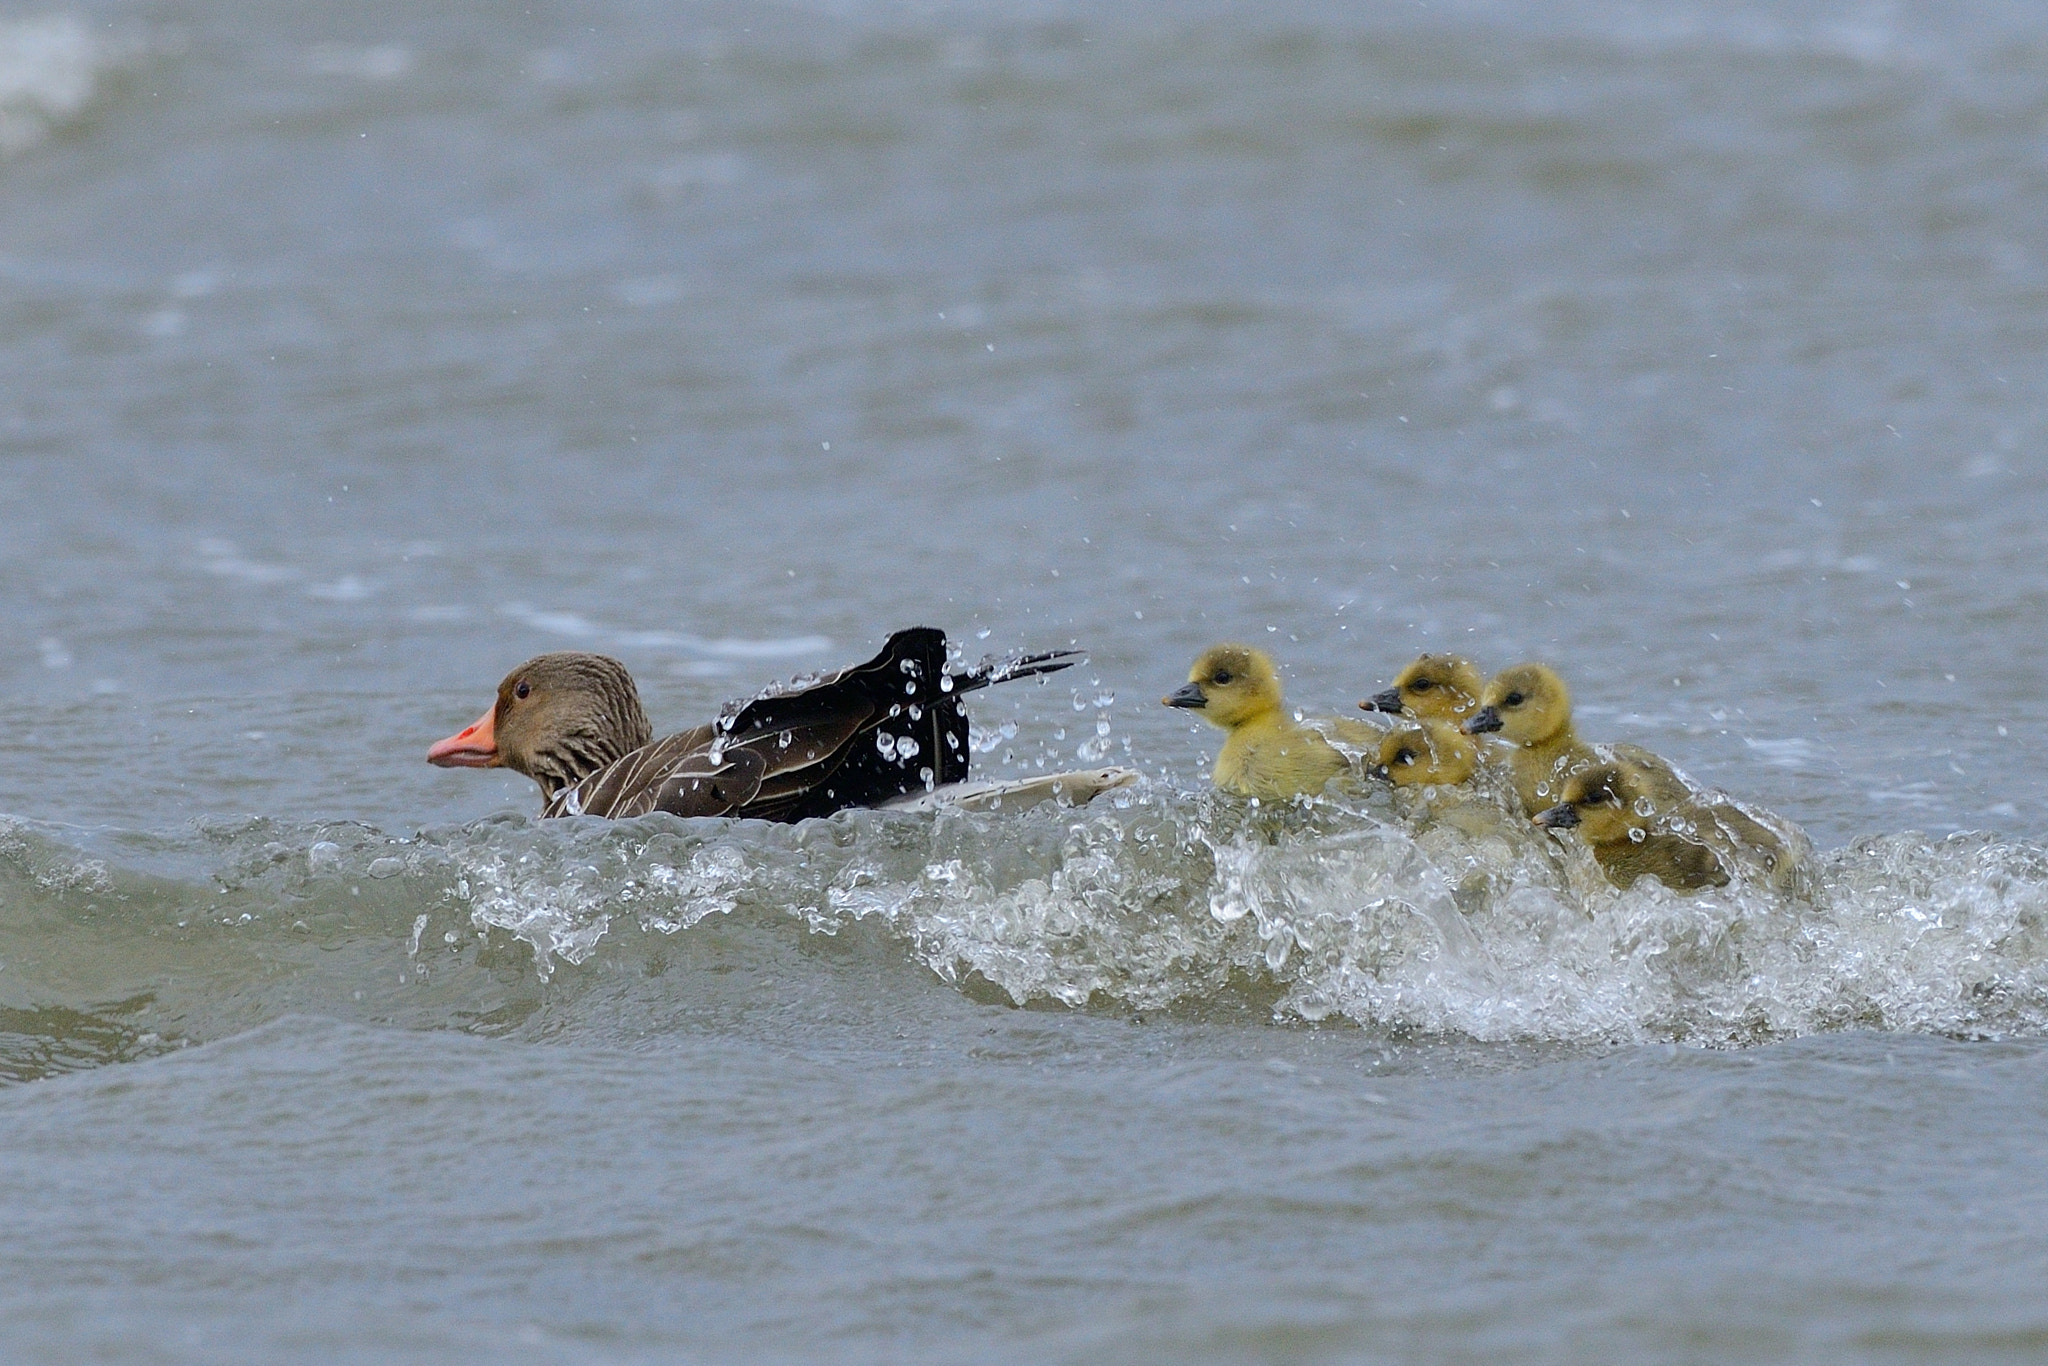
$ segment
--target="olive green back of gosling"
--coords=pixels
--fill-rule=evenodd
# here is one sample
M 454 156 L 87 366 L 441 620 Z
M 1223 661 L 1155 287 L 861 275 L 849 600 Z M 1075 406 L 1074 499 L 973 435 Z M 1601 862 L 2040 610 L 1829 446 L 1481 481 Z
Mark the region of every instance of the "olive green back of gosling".
M 1652 876 L 1675 890 L 1687 891 L 1727 885 L 1731 875 L 1715 851 L 1707 845 L 1653 825 L 1659 811 L 1650 777 L 1633 764 L 1605 762 L 1576 773 L 1565 781 L 1561 802 L 1534 817 L 1537 823 L 1553 829 L 1572 830 L 1586 843 L 1611 883 L 1626 890 L 1644 875 Z
M 1641 841 L 1623 840 L 1590 846 L 1594 856 L 1612 884 L 1625 890 L 1643 876 L 1651 876 L 1674 890 L 1687 891 L 1726 886 L 1731 877 L 1712 850 L 1673 834 L 1648 832 Z

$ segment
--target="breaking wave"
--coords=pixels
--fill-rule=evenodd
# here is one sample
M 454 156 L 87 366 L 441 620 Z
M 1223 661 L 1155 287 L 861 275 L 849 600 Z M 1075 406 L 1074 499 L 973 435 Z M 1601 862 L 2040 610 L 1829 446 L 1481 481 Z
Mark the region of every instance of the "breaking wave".
M 261 819 L 208 823 L 175 838 L 0 822 L 0 1077 L 19 1078 L 162 1051 L 300 1010 L 405 1026 L 544 1036 L 637 1038 L 685 1010 L 739 1009 L 722 975 L 857 939 L 903 978 L 890 989 L 958 991 L 977 1001 L 1109 1011 L 1349 1022 L 1374 1030 L 1490 1041 L 1750 1043 L 1847 1027 L 2010 1037 L 2048 1030 L 2048 850 L 1984 835 L 1872 837 L 1820 856 L 1811 892 L 1796 897 L 1745 884 L 1681 895 L 1648 881 L 1617 891 L 1583 852 L 1471 798 L 1405 794 L 1267 810 L 1151 784 L 1110 794 L 1089 808 L 1008 814 L 851 812 L 793 827 L 655 817 L 617 824 L 504 817 L 400 838 L 362 825 L 288 826 Z M 798 971 L 832 974 L 835 959 L 811 952 Z

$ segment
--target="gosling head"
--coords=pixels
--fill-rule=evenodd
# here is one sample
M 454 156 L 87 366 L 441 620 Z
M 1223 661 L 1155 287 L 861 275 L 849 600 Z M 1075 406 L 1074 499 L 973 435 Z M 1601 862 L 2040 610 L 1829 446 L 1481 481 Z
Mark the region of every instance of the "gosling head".
M 1200 711 L 1204 718 L 1224 729 L 1232 729 L 1262 714 L 1278 710 L 1283 698 L 1277 671 L 1271 659 L 1261 651 L 1245 645 L 1225 644 L 1210 648 L 1195 663 L 1184 686 L 1162 700 L 1164 705 Z
M 440 767 L 506 767 L 533 778 L 549 796 L 648 742 L 652 734 L 633 681 L 624 665 L 610 657 L 580 652 L 559 652 L 538 656 L 515 669 L 501 682 L 494 704 L 474 724 L 430 747 L 428 761 Z
M 1639 777 L 1622 764 L 1602 764 L 1573 775 L 1564 785 L 1559 803 L 1532 817 L 1536 824 L 1552 829 L 1575 829 L 1591 844 L 1609 844 L 1632 839 L 1635 832 L 1648 829 L 1649 809 Z
M 1469 780 L 1476 766 L 1476 749 L 1472 742 L 1447 726 L 1405 728 L 1388 733 L 1381 741 L 1377 764 L 1368 770 L 1369 776 L 1400 786 L 1453 785 Z
M 1475 666 L 1460 656 L 1424 654 L 1411 663 L 1394 681 L 1393 686 L 1358 704 L 1363 710 L 1410 714 L 1422 719 L 1458 722 L 1478 710 L 1483 683 Z
M 1500 673 L 1484 687 L 1479 710 L 1463 720 L 1461 728 L 1467 735 L 1496 732 L 1515 744 L 1525 746 L 1540 745 L 1565 731 L 1571 720 L 1571 698 L 1565 683 L 1554 671 L 1541 664 L 1522 664 Z

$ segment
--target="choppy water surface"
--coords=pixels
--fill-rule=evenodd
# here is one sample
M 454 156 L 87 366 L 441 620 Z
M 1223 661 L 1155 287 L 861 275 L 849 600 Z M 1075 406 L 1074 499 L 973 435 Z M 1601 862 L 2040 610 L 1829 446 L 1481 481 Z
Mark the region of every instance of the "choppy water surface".
M 0 10 L 0 1146 L 0 1354 L 12 1360 L 2034 1360 L 2048 1350 L 2048 1124 L 2048 659 L 2044 481 L 2048 40 L 2026 6 L 1119 5 L 246 6 L 196 1 Z M 1147 778 L 1082 812 L 851 814 L 794 828 L 674 820 L 536 825 L 526 779 L 428 769 L 424 746 L 473 718 L 509 665 L 549 647 L 602 648 L 633 666 L 658 723 L 684 724 L 775 677 L 855 659 L 910 622 L 944 625 L 968 652 L 1085 643 L 1084 669 L 972 700 L 984 771 L 1124 761 Z M 1612 890 L 1583 855 L 1519 824 L 1379 793 L 1256 810 L 1203 790 L 1212 737 L 1156 704 L 1203 645 L 1230 636 L 1269 646 L 1303 707 L 1346 710 L 1425 647 L 1563 668 L 1591 737 L 1638 742 L 1807 827 L 1820 850 L 1807 892 Z

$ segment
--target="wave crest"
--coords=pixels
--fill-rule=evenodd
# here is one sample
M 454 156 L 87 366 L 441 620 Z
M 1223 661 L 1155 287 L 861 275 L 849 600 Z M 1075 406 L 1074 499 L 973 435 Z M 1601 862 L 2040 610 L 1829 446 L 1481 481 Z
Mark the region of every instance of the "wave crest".
M 1483 801 L 1440 794 L 1265 810 L 1150 785 L 1117 792 L 1088 808 L 1011 814 L 854 812 L 793 827 L 656 817 L 621 823 L 507 817 L 400 838 L 360 825 L 286 827 L 260 820 L 204 825 L 188 837 L 61 833 L 19 822 L 0 824 L 0 1007 L 25 1038 L 55 1018 L 105 1060 L 210 1037 L 295 1009 L 422 1027 L 602 1031 L 589 1000 L 600 977 L 639 983 L 606 999 L 618 1028 L 715 992 L 717 976 L 817 937 L 863 937 L 884 955 L 976 999 L 1125 1012 L 1352 1022 L 1379 1031 L 1493 1041 L 1746 1043 L 1845 1028 L 2027 1036 L 2048 1030 L 2048 850 L 1982 835 L 1873 837 L 1820 856 L 1811 891 L 1794 897 L 1748 883 L 1683 895 L 1649 881 L 1616 891 L 1584 852 Z

